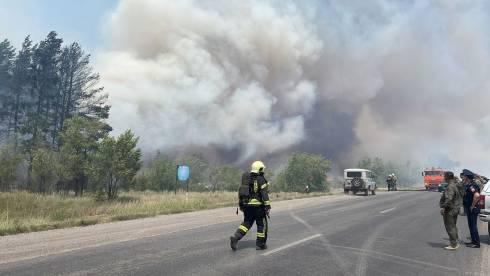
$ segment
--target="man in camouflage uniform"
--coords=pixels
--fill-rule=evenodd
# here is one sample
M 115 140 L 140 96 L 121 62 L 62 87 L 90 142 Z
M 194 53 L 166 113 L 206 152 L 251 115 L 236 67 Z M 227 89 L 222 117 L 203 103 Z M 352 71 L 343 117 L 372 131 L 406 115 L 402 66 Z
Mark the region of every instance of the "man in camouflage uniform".
M 445 180 L 448 185 L 446 189 L 443 193 L 440 200 L 440 211 L 443 218 L 444 224 L 449 237 L 450 242 L 449 246 L 445 247 L 446 250 L 455 250 L 459 247 L 459 243 L 457 224 L 457 220 L 460 207 L 463 205 L 463 199 L 464 189 L 463 184 L 457 181 L 454 176 L 453 172 L 447 171 L 444 175 Z

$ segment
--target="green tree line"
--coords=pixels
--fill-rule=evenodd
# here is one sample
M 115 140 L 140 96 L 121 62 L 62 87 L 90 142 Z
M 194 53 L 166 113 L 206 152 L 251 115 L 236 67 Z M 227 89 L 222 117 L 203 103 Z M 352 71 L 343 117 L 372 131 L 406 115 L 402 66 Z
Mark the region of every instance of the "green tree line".
M 189 187 L 191 191 L 236 191 L 241 180 L 241 175 L 246 171 L 238 167 L 226 164 L 212 164 L 206 160 L 204 156 L 197 154 L 193 154 L 176 159 L 172 159 L 158 152 L 140 172 L 137 176 L 133 187 L 128 187 L 137 190 L 172 191 L 176 188 L 181 189 L 185 188 L 185 183 L 176 182 L 176 169 L 177 165 L 182 164 L 188 165 L 191 169 Z M 330 169 L 330 161 L 319 155 L 304 153 L 294 153 L 290 157 L 286 165 L 276 176 L 272 170 L 266 169 L 266 177 L 271 184 L 271 189 L 276 192 L 280 191 L 293 192 L 303 192 L 306 186 L 309 185 L 311 191 L 328 191 L 330 187 L 327 181 L 327 174 Z
M 57 149 L 43 147 L 35 150 L 33 154 L 32 171 L 32 182 L 30 186 L 15 185 L 18 170 L 27 159 L 24 154 L 15 154 L 10 146 L 0 147 L 0 159 L 3 164 L 0 168 L 0 182 L 5 192 L 25 189 L 35 192 L 47 194 L 54 193 L 73 194 L 81 197 L 85 192 L 110 199 L 116 198 L 119 190 L 154 191 L 167 191 L 182 190 L 186 188 L 186 183 L 176 181 L 176 173 L 177 165 L 187 164 L 191 169 L 191 176 L 188 183 L 190 191 L 203 192 L 236 191 L 245 170 L 229 164 L 212 164 L 201 154 L 193 154 L 177 158 L 172 158 L 158 152 L 143 164 L 141 160 L 141 153 L 136 147 L 137 139 L 129 130 L 115 138 L 106 134 L 100 129 L 101 125 L 82 117 L 76 117 L 68 120 L 65 128 L 61 133 L 61 146 Z M 303 153 L 296 153 L 291 155 L 285 167 L 275 177 L 273 172 L 266 168 L 266 177 L 271 183 L 271 191 L 303 192 L 307 184 L 311 191 L 328 191 L 330 186 L 327 180 L 327 174 L 330 168 L 330 161 L 319 155 Z

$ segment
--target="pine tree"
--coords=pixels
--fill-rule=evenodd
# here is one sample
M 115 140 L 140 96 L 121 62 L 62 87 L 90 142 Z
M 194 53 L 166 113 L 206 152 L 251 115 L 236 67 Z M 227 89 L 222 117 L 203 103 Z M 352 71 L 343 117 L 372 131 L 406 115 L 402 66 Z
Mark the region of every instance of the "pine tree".
M 31 95 L 33 98 L 33 105 L 29 107 L 28 115 L 28 119 L 23 129 L 23 134 L 29 136 L 24 144 L 27 152 L 38 146 L 46 141 L 49 128 L 49 120 L 52 107 L 52 100 L 55 94 L 59 79 L 57 73 L 61 48 L 62 39 L 57 38 L 56 32 L 51 32 L 45 40 L 41 42 L 33 48 L 33 56 L 31 85 Z
M 7 136 L 7 138 L 9 134 L 10 118 L 9 113 L 10 115 L 11 92 L 10 93 L 11 88 L 12 74 L 13 64 L 15 56 L 15 49 L 7 39 L 4 39 L 0 44 L 0 134 L 4 134 L 1 136 Z
M 13 100 L 12 103 L 10 115 L 12 117 L 11 122 L 12 120 L 11 130 L 15 136 L 15 151 L 17 148 L 17 144 L 20 127 L 26 119 L 28 107 L 32 102 L 30 95 L 29 97 L 30 88 L 29 84 L 30 84 L 32 64 L 32 42 L 29 36 L 27 36 L 22 44 L 22 48 L 19 52 L 15 60 L 13 68 L 12 88 L 11 91 Z
M 58 132 L 63 129 L 65 120 L 74 116 L 80 116 L 89 118 L 104 119 L 108 118 L 110 106 L 106 105 L 107 95 L 103 93 L 103 87 L 98 86 L 100 75 L 95 73 L 90 65 L 90 55 L 86 55 L 78 43 L 73 43 L 68 47 L 66 47 L 62 50 L 59 74 L 60 78 L 58 92 L 55 103 L 55 113 L 53 125 L 52 144 L 56 146 L 57 140 Z
M 24 135 L 23 146 L 24 150 L 28 155 L 28 161 L 29 165 L 28 172 L 28 177 L 29 187 L 32 183 L 32 172 L 33 152 L 38 148 L 47 146 L 48 137 L 50 126 L 50 117 L 52 109 L 52 100 L 56 94 L 56 89 L 58 85 L 58 68 L 61 49 L 62 39 L 58 38 L 56 32 L 50 32 L 45 40 L 42 41 L 37 45 L 33 47 L 32 77 L 30 82 L 31 92 L 31 97 L 33 97 L 33 105 L 29 106 L 27 121 L 21 129 L 21 133 Z

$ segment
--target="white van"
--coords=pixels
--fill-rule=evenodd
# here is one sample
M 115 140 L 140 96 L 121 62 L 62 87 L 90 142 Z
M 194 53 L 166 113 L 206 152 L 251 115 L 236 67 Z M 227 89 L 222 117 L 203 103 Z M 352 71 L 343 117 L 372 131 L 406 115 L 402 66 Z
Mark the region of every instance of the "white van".
M 351 191 L 355 194 L 361 190 L 367 197 L 371 192 L 372 196 L 376 194 L 376 190 L 377 188 L 375 180 L 375 176 L 373 172 L 369 170 L 361 169 L 345 169 L 344 172 L 344 193 L 347 194 Z
M 487 223 L 488 233 L 490 236 L 490 182 L 487 182 L 480 193 L 480 202 L 479 202 L 481 210 L 479 216 L 480 220 Z

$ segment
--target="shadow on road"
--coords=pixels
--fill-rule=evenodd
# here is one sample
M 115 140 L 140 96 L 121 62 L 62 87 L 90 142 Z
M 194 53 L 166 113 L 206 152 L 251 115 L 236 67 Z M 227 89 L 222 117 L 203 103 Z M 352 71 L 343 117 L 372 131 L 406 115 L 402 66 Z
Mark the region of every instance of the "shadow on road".
M 485 243 L 490 244 L 490 236 L 487 234 L 480 234 L 480 239 L 481 243 Z
M 243 240 L 238 243 L 238 250 L 250 248 L 254 248 L 255 250 L 256 242 L 255 240 Z
M 443 248 L 449 245 L 447 244 L 449 243 L 433 242 L 427 242 L 428 245 L 434 248 Z

